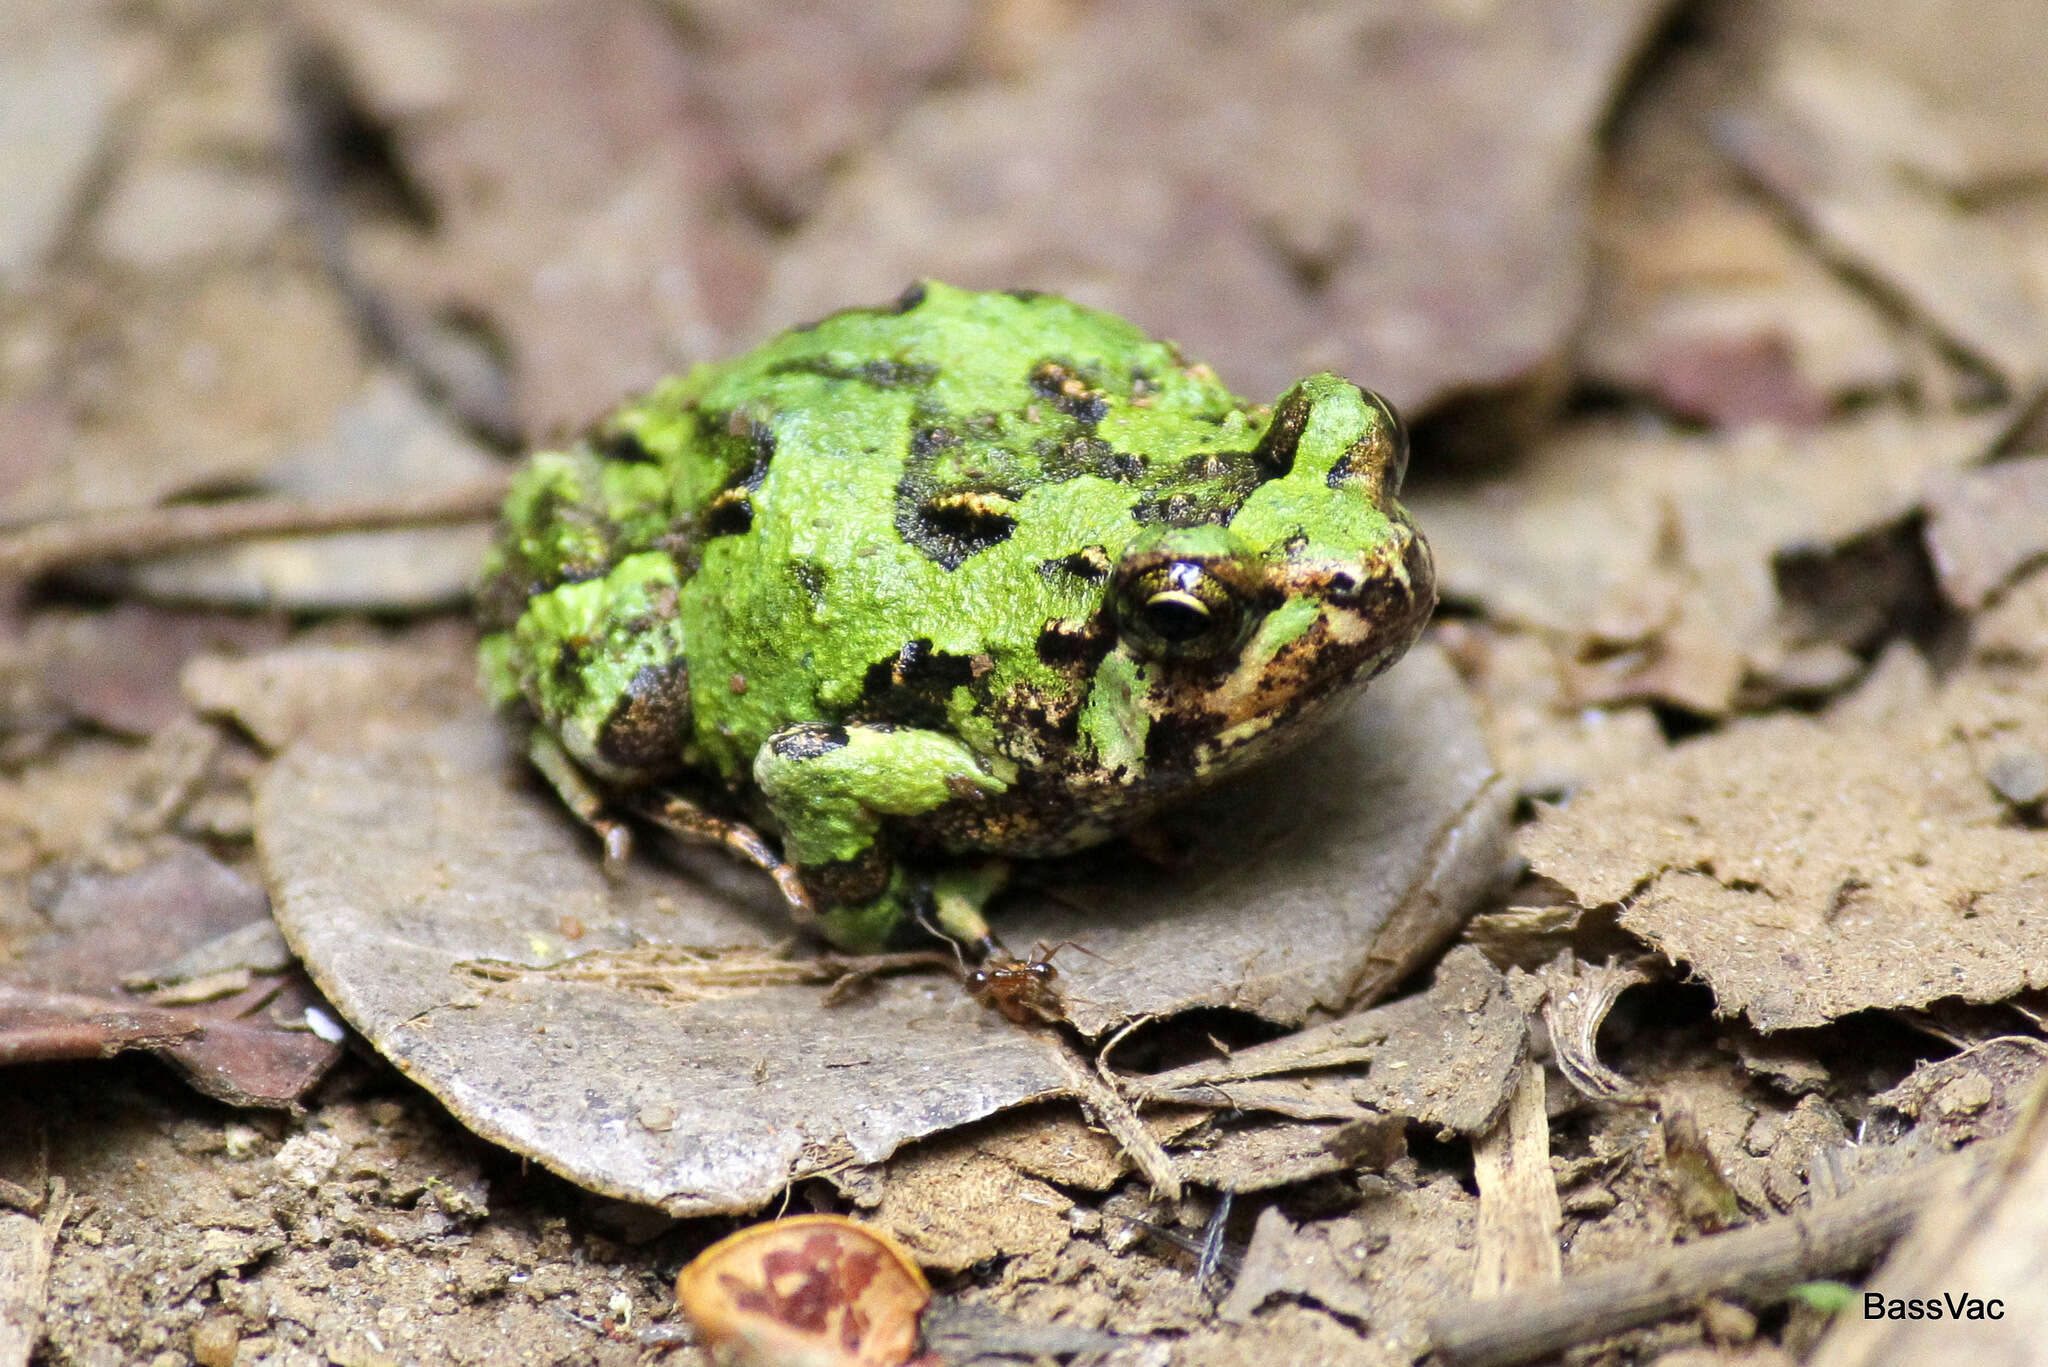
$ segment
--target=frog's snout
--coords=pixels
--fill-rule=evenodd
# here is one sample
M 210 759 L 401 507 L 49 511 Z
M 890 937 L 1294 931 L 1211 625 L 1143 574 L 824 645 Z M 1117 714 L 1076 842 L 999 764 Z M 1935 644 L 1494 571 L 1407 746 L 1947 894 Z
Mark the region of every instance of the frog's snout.
M 1397 523 L 1392 536 L 1351 561 L 1321 567 L 1319 595 L 1343 622 L 1333 623 L 1339 636 L 1369 642 L 1375 651 L 1389 647 L 1404 649 L 1421 630 L 1438 603 L 1434 559 L 1425 540 L 1410 525 Z

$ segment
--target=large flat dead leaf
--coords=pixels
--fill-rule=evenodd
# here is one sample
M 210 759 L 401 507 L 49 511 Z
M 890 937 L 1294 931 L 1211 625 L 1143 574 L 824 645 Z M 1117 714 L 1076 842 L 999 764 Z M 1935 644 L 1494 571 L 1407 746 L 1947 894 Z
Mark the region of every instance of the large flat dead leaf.
M 431 208 L 432 232 L 365 234 L 356 245 L 368 270 L 407 309 L 438 319 L 487 317 L 508 350 L 521 428 L 536 441 L 579 426 L 667 372 L 718 353 L 727 328 L 752 304 L 766 236 L 733 210 L 729 145 L 693 91 L 693 62 L 658 7 L 629 0 L 553 0 L 506 6 L 434 0 L 361 6 L 354 0 L 307 0 L 298 8 L 338 53 L 357 92 L 392 130 L 400 162 Z
M 2048 301 L 2037 295 L 2012 239 L 1995 220 L 1964 212 L 1942 194 L 1908 174 L 1911 146 L 1928 122 L 1910 86 L 1858 54 L 1816 42 L 1792 42 L 1778 52 L 1764 101 L 1724 116 L 1718 130 L 1721 143 L 1745 169 L 1777 194 L 1828 249 L 1881 282 L 1942 334 L 2022 392 L 2040 382 L 2048 352 Z
M 932 97 L 904 115 L 889 137 L 831 189 L 772 275 L 759 317 L 766 332 L 858 300 L 887 298 L 908 280 L 931 274 L 966 286 L 1050 288 L 1126 314 L 1181 343 L 1255 397 L 1276 395 L 1299 374 L 1326 367 L 1357 377 L 1405 405 L 1424 405 L 1453 388 L 1519 379 L 1555 354 L 1579 318 L 1589 265 L 1585 223 L 1597 125 L 1619 75 L 1664 6 L 1654 0 L 1593 6 L 1540 2 L 1461 10 L 1388 4 L 1268 10 L 1212 1 L 1168 13 L 1138 0 L 1097 5 L 1027 79 L 1009 87 L 978 85 Z
M 631 986 L 634 970 L 686 946 L 764 951 L 788 937 L 788 922 L 763 880 L 721 862 L 691 863 L 697 877 L 645 864 L 608 884 L 588 838 L 526 774 L 507 729 L 480 713 L 431 731 L 372 739 L 353 749 L 334 737 L 295 745 L 274 765 L 258 796 L 259 841 L 281 924 L 320 985 L 373 1043 L 476 1129 L 597 1190 L 685 1213 L 752 1209 L 796 1177 L 883 1158 L 904 1143 L 1066 1089 L 1048 1042 L 976 1003 L 948 976 L 886 980 L 841 1005 L 825 1006 L 821 987 L 787 986 L 695 996 Z M 1397 980 L 1454 928 L 1465 903 L 1497 870 L 1507 790 L 1493 778 L 1469 710 L 1440 655 L 1420 649 L 1307 754 L 1232 790 L 1226 821 L 1195 816 L 1212 850 L 1188 870 L 1059 889 L 1062 905 L 1024 895 L 999 911 L 999 928 L 1015 942 L 1071 939 L 1093 953 L 1061 957 L 1068 1008 L 1083 1029 L 1199 1005 L 1233 1005 L 1287 1023 Z

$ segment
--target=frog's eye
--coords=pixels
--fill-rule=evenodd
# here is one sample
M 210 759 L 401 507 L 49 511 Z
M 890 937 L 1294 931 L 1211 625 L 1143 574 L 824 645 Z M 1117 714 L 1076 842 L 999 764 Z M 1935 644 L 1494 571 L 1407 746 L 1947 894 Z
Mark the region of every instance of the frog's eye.
M 1121 636 L 1144 655 L 1169 659 L 1207 659 L 1233 649 L 1241 643 L 1250 613 L 1236 591 L 1207 564 L 1200 560 L 1180 559 L 1151 563 L 1129 575 L 1118 588 L 1116 607 Z

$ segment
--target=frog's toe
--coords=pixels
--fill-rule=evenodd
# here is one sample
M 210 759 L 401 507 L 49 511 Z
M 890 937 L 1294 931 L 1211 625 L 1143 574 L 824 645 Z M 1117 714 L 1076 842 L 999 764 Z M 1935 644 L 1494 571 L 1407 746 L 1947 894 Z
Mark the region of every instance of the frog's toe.
M 594 822 L 592 827 L 601 837 L 603 849 L 603 870 L 608 879 L 621 876 L 631 857 L 634 842 L 630 828 L 625 823 L 609 820 Z

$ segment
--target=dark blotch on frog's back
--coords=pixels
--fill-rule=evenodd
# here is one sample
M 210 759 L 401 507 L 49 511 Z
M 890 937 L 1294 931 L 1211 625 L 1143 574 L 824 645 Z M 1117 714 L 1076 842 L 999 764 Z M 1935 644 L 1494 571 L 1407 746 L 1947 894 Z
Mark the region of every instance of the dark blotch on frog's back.
M 1147 467 L 1144 458 L 1137 453 L 1120 451 L 1099 436 L 1081 435 L 1062 440 L 1050 438 L 1042 439 L 1034 445 L 1034 451 L 1042 463 L 1046 482 L 1059 482 L 1085 475 L 1093 475 L 1119 483 L 1136 483 L 1144 477 Z
M 597 740 L 598 753 L 612 764 L 653 778 L 674 769 L 691 724 L 688 669 L 681 659 L 644 667 L 635 674 L 616 706 L 600 728 Z
M 758 489 L 765 479 L 776 452 L 776 437 L 770 424 L 741 412 L 698 409 L 696 418 L 700 440 L 725 466 L 732 484 L 750 490 Z
M 934 473 L 935 465 L 962 442 L 959 432 L 942 425 L 923 425 L 913 431 L 906 465 L 897 485 L 895 527 L 906 544 L 950 572 L 973 555 L 1006 540 L 1015 531 L 1015 519 L 994 505 L 994 499 L 1004 497 L 999 490 L 944 486 Z
M 734 486 L 723 490 L 712 499 L 705 509 L 699 525 L 700 535 L 707 538 L 720 536 L 743 534 L 751 529 L 754 511 L 747 489 L 743 486 Z
M 600 457 L 607 460 L 644 464 L 657 462 L 658 457 L 645 446 L 636 433 L 625 430 L 613 430 L 598 433 L 593 439 L 592 444 Z
M 806 357 L 777 364 L 767 372 L 772 375 L 809 374 L 832 380 L 857 382 L 884 389 L 921 388 L 930 386 L 938 377 L 940 371 L 934 365 L 889 359 L 878 359 L 851 366 L 837 365 L 822 357 Z
M 1115 633 L 1101 613 L 1082 620 L 1055 619 L 1042 626 L 1035 643 L 1035 652 L 1040 661 L 1050 667 L 1073 673 L 1077 678 L 1089 674 L 1115 644 Z
M 946 706 L 954 689 L 986 675 L 991 664 L 986 657 L 967 656 L 935 650 L 928 637 L 906 641 L 896 654 L 873 662 L 865 671 L 861 699 L 853 714 L 862 721 L 878 721 L 918 727 L 941 728 L 947 723 Z
M 824 723 L 803 723 L 786 729 L 771 737 L 769 744 L 771 751 L 777 758 L 795 761 L 815 759 L 844 747 L 849 743 L 849 735 L 845 727 Z
M 1078 367 L 1059 359 L 1046 359 L 1034 366 L 1027 375 L 1027 384 L 1031 391 L 1080 424 L 1085 431 L 1091 432 L 1108 413 L 1108 397 L 1102 389 L 1089 383 Z
M 695 414 L 700 445 L 725 472 L 727 483 L 692 514 L 687 514 L 681 541 L 687 543 L 706 538 L 740 534 L 751 529 L 754 513 L 751 495 L 762 486 L 777 450 L 773 428 L 766 422 L 735 411 L 699 410 Z

